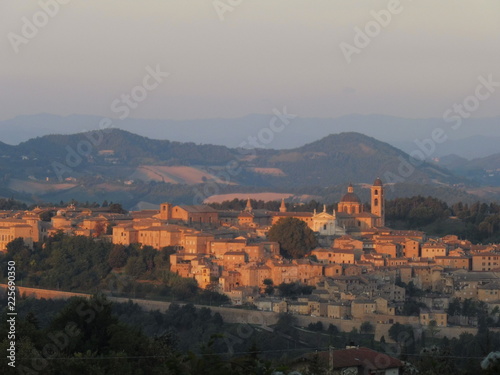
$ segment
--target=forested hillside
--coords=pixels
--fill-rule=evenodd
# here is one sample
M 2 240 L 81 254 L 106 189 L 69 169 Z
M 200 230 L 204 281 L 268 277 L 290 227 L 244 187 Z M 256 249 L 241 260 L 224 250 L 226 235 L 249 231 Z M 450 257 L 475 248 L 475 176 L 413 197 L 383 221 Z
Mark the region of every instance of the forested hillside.
M 350 183 L 369 184 L 378 176 L 391 187 L 391 194 L 398 196 L 411 196 L 425 190 L 441 198 L 458 196 L 467 197 L 466 189 L 477 188 L 476 182 L 455 175 L 448 170 L 431 163 L 410 163 L 410 156 L 388 144 L 358 133 L 333 134 L 301 147 L 285 150 L 275 150 L 261 145 L 255 148 L 248 144 L 243 148 L 238 148 L 150 139 L 117 129 L 69 135 L 52 135 L 35 138 L 15 146 L 0 145 L 0 195 L 17 198 L 28 202 L 67 201 L 74 199 L 80 201 L 112 200 L 122 202 L 127 209 L 141 202 L 160 203 L 168 196 L 173 203 L 190 203 L 201 195 L 203 199 L 221 193 L 262 191 L 317 195 L 330 200 L 329 192 Z

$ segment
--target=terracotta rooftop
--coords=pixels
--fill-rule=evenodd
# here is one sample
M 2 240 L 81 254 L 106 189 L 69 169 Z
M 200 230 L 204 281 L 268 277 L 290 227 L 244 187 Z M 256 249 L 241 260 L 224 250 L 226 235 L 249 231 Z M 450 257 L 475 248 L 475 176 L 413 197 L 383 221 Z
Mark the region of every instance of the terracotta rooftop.
M 309 212 L 273 212 L 271 213 L 273 216 L 284 217 L 312 217 L 313 215 L 313 213 Z
M 217 213 L 218 211 L 211 207 L 206 205 L 179 205 L 179 207 L 190 213 Z
M 338 350 L 333 351 L 333 362 L 334 368 L 361 367 L 369 371 L 389 369 L 402 367 L 404 365 L 401 361 L 386 354 L 378 352 L 368 348 L 361 347 L 357 348 Z M 329 361 L 329 352 L 321 352 L 317 354 L 322 360 Z

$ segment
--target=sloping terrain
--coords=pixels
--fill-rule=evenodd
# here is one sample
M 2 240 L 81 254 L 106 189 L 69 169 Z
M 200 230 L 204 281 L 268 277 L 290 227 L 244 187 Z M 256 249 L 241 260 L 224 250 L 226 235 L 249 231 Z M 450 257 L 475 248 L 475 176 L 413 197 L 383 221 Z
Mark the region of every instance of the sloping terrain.
M 467 179 L 458 177 L 448 170 L 435 164 L 424 163 L 414 166 L 409 164 L 410 157 L 400 150 L 388 144 L 358 133 L 343 133 L 329 136 L 297 148 L 285 150 L 261 149 L 233 149 L 222 146 L 202 145 L 149 139 L 122 130 L 114 129 L 107 132 L 66 135 L 53 135 L 36 138 L 15 146 L 0 144 L 0 188 L 33 196 L 33 201 L 44 200 L 79 200 L 100 201 L 104 199 L 117 201 L 124 200 L 130 207 L 140 202 L 159 202 L 167 200 L 190 203 L 195 195 L 207 197 L 220 194 L 272 192 L 300 195 L 322 196 L 329 187 L 344 185 L 350 182 L 357 184 L 370 183 L 377 177 L 381 177 L 386 184 L 401 183 L 418 186 L 424 185 L 454 190 L 456 186 L 476 188 Z

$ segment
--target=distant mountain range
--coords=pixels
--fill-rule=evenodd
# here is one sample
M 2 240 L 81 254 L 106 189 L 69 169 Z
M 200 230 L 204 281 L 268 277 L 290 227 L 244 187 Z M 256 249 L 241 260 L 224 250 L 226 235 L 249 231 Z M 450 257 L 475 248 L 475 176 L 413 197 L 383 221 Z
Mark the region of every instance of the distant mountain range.
M 450 154 L 455 154 L 468 159 L 488 156 L 497 152 L 500 139 L 500 117 L 490 118 L 472 118 L 463 120 L 463 125 L 457 130 L 453 130 L 450 124 L 439 118 L 421 119 L 409 119 L 380 115 L 350 115 L 337 118 L 306 118 L 298 116 L 292 119 L 282 132 L 276 133 L 271 142 L 265 145 L 266 148 L 279 149 L 287 149 L 301 146 L 308 142 L 313 142 L 330 134 L 346 132 L 359 132 L 388 143 L 408 153 L 418 149 L 414 140 L 422 140 L 430 138 L 434 129 L 439 128 L 443 129 L 448 140 L 438 145 L 429 158 L 440 157 Z M 275 114 L 267 115 L 254 114 L 239 118 L 229 119 L 204 119 L 179 121 L 173 120 L 149 120 L 128 118 L 124 120 L 113 120 L 113 127 L 151 138 L 182 142 L 193 142 L 197 144 L 213 144 L 236 148 L 249 137 L 258 135 L 263 129 L 268 128 Z M 26 141 L 30 138 L 52 134 L 73 134 L 98 129 L 102 116 L 74 115 L 64 117 L 47 114 L 38 115 L 22 116 L 0 122 L 1 141 L 11 145 Z M 277 108 L 276 112 L 294 114 L 293 108 Z
M 297 147 L 284 150 L 268 149 L 233 148 L 217 145 L 188 143 L 151 139 L 118 129 L 103 131 L 64 135 L 48 135 L 31 139 L 16 146 L 0 143 L 0 195 L 17 197 L 28 202 L 72 200 L 101 202 L 105 200 L 125 203 L 126 207 L 158 203 L 169 200 L 178 203 L 192 203 L 216 194 L 271 192 L 288 194 L 304 199 L 316 198 L 334 201 L 339 199 L 348 183 L 352 181 L 363 200 L 368 197 L 366 188 L 378 176 L 388 184 L 388 198 L 418 194 L 431 195 L 450 201 L 478 199 L 466 191 L 472 189 L 484 199 L 496 199 L 499 192 L 493 189 L 484 193 L 477 183 L 434 163 L 424 163 L 412 168 L 407 154 L 389 144 L 359 133 L 351 132 L 329 135 L 319 140 Z M 494 160 L 484 159 L 494 164 Z
M 454 172 L 457 176 L 461 176 L 477 182 L 482 185 L 496 186 L 500 186 L 500 152 L 486 157 L 468 160 L 455 154 L 449 155 L 438 159 L 437 164 Z

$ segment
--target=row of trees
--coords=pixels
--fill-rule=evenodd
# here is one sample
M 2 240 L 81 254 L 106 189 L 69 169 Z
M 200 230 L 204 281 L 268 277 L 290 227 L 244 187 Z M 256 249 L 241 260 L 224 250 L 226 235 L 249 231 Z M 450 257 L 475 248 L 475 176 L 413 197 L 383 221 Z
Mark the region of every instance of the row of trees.
M 113 203 L 113 201 L 107 202 L 109 201 L 105 200 L 100 204 L 96 201 L 90 202 L 88 201 L 82 202 L 72 199 L 67 202 L 60 200 L 59 203 L 39 203 L 35 205 L 30 206 L 29 209 L 33 209 L 37 206 L 42 207 L 66 207 L 72 205 L 76 207 L 85 208 L 110 208 L 111 212 L 121 210 L 119 211 L 123 211 L 123 209 L 119 203 Z
M 448 309 L 445 311 L 448 313 L 450 322 L 460 321 L 460 318 L 464 317 L 468 318 L 472 318 L 476 320 L 479 327 L 496 327 L 500 326 L 500 310 L 498 306 L 489 311 L 488 305 L 484 302 L 471 299 L 466 299 L 462 300 L 454 299 L 449 304 Z
M 11 198 L 6 199 L 4 198 L 0 198 L 0 210 L 26 210 L 27 208 L 26 204 L 23 203 L 18 201 Z
M 443 201 L 430 197 L 417 196 L 410 198 L 400 198 L 386 202 L 386 220 L 389 225 L 407 229 L 424 229 L 430 234 L 442 235 L 447 234 L 455 234 L 462 238 L 477 242 L 487 243 L 500 241 L 500 205 L 496 203 L 487 204 L 478 202 L 471 204 L 459 202 L 450 206 Z M 455 220 L 449 220 L 452 216 Z

